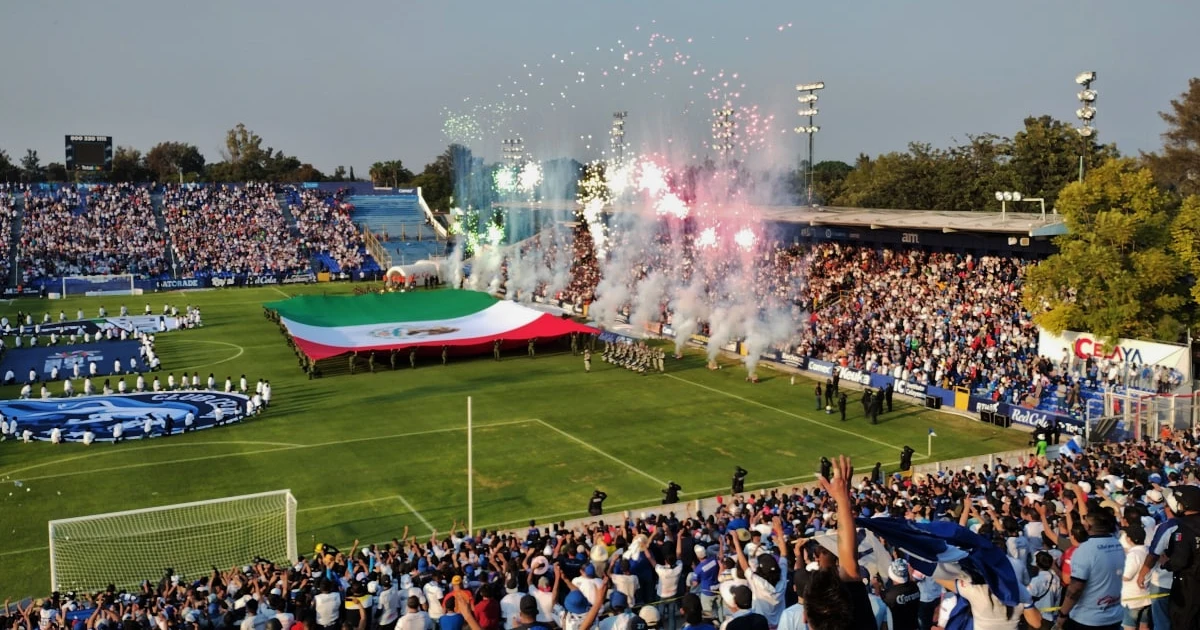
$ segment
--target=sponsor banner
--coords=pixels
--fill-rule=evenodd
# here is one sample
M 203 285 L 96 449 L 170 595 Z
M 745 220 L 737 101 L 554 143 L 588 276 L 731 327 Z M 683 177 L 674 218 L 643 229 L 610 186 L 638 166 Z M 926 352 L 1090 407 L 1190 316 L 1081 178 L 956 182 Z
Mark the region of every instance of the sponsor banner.
M 60 427 L 65 441 L 82 441 L 85 431 L 92 430 L 97 441 L 111 441 L 113 428 L 120 423 L 125 439 L 143 439 L 145 421 L 150 418 L 153 435 L 162 435 L 170 424 L 174 433 L 183 432 L 187 415 L 193 416 L 193 429 L 207 429 L 216 426 L 217 409 L 221 411 L 223 423 L 245 419 L 248 397 L 240 394 L 199 391 L 169 392 L 31 400 L 14 400 L 0 401 L 0 413 L 17 423 L 17 431 L 31 430 L 34 439 L 49 440 L 52 429 Z
M 1068 350 L 1075 361 L 1083 361 L 1090 357 L 1099 360 L 1111 360 L 1136 366 L 1145 365 L 1160 365 L 1171 370 L 1171 382 L 1174 393 L 1187 393 L 1192 380 L 1190 355 L 1186 346 L 1120 338 L 1112 348 L 1106 350 L 1101 339 L 1089 333 L 1065 331 L 1059 336 L 1040 328 L 1038 350 L 1040 355 L 1056 360 L 1062 357 L 1064 349 Z
M 796 354 L 788 352 L 780 352 L 777 360 L 785 365 L 804 370 L 809 368 L 809 361 L 806 357 Z
M 315 182 L 302 182 L 302 189 L 315 189 L 319 188 L 319 183 Z
M 1031 427 L 1038 430 L 1051 430 L 1055 425 L 1059 426 L 1062 433 L 1069 435 L 1083 434 L 1084 430 L 1082 421 L 1062 414 L 1012 405 L 1008 403 L 999 403 L 999 411 L 1011 418 L 1013 423 Z
M 157 290 L 196 289 L 207 287 L 206 279 L 200 278 L 182 278 L 178 279 L 168 279 L 157 281 Z
M 232 277 L 212 277 L 210 280 L 210 285 L 216 288 L 237 286 L 238 284 L 237 279 Z
M 838 371 L 841 380 L 843 380 L 859 384 L 865 386 L 871 386 L 871 374 L 854 369 L 846 368 L 840 368 Z
M 832 363 L 820 360 L 809 358 L 807 362 L 807 370 L 821 375 L 831 377 L 836 366 Z
M 668 324 L 664 324 L 662 327 L 662 335 L 669 337 L 675 337 L 675 332 L 672 326 Z
M 1000 408 L 1003 403 L 998 402 L 986 397 L 971 395 L 968 400 L 968 411 L 973 412 L 990 412 L 995 413 L 1000 412 Z
M 280 279 L 279 275 L 268 274 L 264 275 L 250 275 L 246 277 L 244 282 L 245 286 L 263 286 L 276 285 L 280 284 Z
M 396 188 L 395 193 L 401 195 L 415 195 L 418 189 L 412 188 Z
M 22 325 L 14 327 L 10 324 L 0 332 L 5 336 L 20 335 L 28 335 L 47 336 L 53 333 L 62 336 L 68 336 L 74 334 L 81 336 L 85 333 L 95 335 L 101 331 L 100 323 L 104 320 L 91 320 L 85 319 L 26 326 Z
M 22 287 L 4 287 L 0 292 L 0 296 L 4 299 L 11 299 L 23 297 L 40 297 L 42 293 L 42 289 L 36 286 L 24 286 Z
M 703 347 L 707 346 L 709 342 L 709 337 L 705 335 L 694 334 L 689 337 L 689 343 Z
M 31 368 L 36 372 L 39 380 L 48 380 L 56 367 L 58 371 L 60 379 L 73 372 L 73 366 L 79 365 L 81 377 L 90 374 L 90 364 L 95 363 L 97 376 L 110 375 L 115 367 L 114 361 L 121 360 L 123 370 L 128 368 L 130 358 L 139 357 L 139 341 L 111 341 L 89 344 L 63 345 L 12 349 L 5 353 L 0 363 L 0 373 L 7 374 L 11 369 L 17 382 L 27 382 Z M 96 383 L 97 390 L 100 384 Z
M 317 281 L 317 275 L 311 272 L 306 272 L 302 273 L 293 273 L 288 275 L 283 279 L 282 284 L 312 283 Z
M 604 331 L 597 337 L 601 341 L 611 343 L 620 343 L 633 344 L 638 342 L 639 340 L 633 337 L 610 331 Z
M 722 349 L 729 352 L 735 352 L 735 353 L 739 352 L 739 344 L 736 342 L 731 342 L 725 344 L 721 346 Z
M 928 387 L 922 384 L 907 382 L 902 380 L 894 380 L 894 389 L 895 393 L 906 396 L 923 400 L 927 394 Z

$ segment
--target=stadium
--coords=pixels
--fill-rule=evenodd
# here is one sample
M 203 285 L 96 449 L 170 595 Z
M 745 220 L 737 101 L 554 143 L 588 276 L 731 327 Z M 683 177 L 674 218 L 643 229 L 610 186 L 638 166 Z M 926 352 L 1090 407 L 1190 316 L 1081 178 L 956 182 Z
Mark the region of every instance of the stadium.
M 1190 328 L 1200 311 L 1200 192 L 1188 164 L 1198 156 L 1187 120 L 1200 106 L 1200 79 L 1172 104 L 1162 150 L 1131 159 L 1095 138 L 1095 71 L 1078 74 L 1079 127 L 1032 116 L 1013 140 L 978 137 L 940 153 L 926 146 L 846 164 L 813 161 L 816 103 L 825 83 L 797 84 L 802 128 L 777 130 L 769 101 L 750 103 L 727 81 L 662 125 L 623 110 L 602 118 L 604 141 L 577 133 L 596 121 L 569 117 L 570 141 L 546 139 L 562 108 L 495 104 L 443 111 L 447 149 L 418 175 L 393 162 L 375 162 L 366 181 L 340 167 L 333 176 L 268 147 L 242 124 L 229 131 L 220 161 L 208 162 L 195 145 L 167 142 L 137 156 L 114 135 L 65 135 L 62 162 L 41 167 L 33 149 L 19 167 L 0 155 L 0 496 L 1 630 L 329 630 L 706 629 L 738 630 L 1122 627 L 1138 630 L 1194 627 L 1200 569 L 1200 384 Z M 687 39 L 652 33 L 642 56 L 630 47 L 608 73 L 663 83 L 701 71 Z M 561 103 L 603 57 L 582 54 L 567 67 Z M 808 147 L 799 167 L 773 163 L 798 135 Z M 531 73 L 506 98 L 552 78 Z

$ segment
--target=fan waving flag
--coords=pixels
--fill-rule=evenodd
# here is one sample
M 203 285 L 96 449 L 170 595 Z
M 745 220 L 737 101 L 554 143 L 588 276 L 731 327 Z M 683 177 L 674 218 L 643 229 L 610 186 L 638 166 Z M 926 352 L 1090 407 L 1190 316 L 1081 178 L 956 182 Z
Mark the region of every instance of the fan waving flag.
M 441 290 L 426 292 L 394 293 L 353 296 L 303 296 L 266 304 L 266 308 L 275 311 L 300 350 L 313 359 L 317 360 L 357 351 L 381 351 L 428 347 L 439 349 L 444 346 L 461 351 L 485 351 L 497 340 L 506 344 L 517 345 L 531 340 L 548 341 L 574 333 L 589 334 L 599 333 L 597 329 L 510 301 L 503 301 L 481 292 L 454 290 Z
M 1005 604 L 1014 606 L 1020 603 L 1020 587 L 1012 565 L 1003 551 L 988 540 L 955 523 L 945 522 L 918 523 L 899 518 L 857 518 L 856 524 L 874 533 L 891 545 L 908 554 L 911 565 L 926 576 L 949 577 L 963 574 L 959 569 L 982 576 L 997 599 Z

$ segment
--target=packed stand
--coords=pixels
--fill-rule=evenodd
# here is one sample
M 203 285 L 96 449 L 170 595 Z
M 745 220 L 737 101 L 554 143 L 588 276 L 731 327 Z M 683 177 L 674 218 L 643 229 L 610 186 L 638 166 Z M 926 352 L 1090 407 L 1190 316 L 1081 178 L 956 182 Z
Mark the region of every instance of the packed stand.
M 1026 460 L 924 475 L 855 470 L 847 457 L 825 462 L 816 487 L 730 494 L 712 514 L 669 511 L 603 516 L 604 491 L 596 490 L 587 503 L 591 521 L 568 528 L 565 523 L 513 532 L 434 532 L 424 541 L 406 532 L 383 545 L 353 545 L 347 552 L 318 542 L 312 555 L 286 566 L 259 559 L 245 566 L 185 576 L 169 570 L 129 592 L 110 587 L 97 593 L 56 593 L 42 601 L 7 608 L 0 628 L 157 629 L 307 629 L 496 630 L 642 630 L 679 627 L 712 630 L 882 630 L 1070 628 L 1182 630 L 1195 627 L 1200 587 L 1200 506 L 1198 434 L 1180 432 L 1156 441 L 1085 449 L 1071 441 L 1054 460 L 1032 455 Z M 673 482 L 663 493 L 676 500 L 682 488 Z M 733 484 L 744 483 L 748 471 L 738 468 Z
M 28 189 L 24 190 L 24 215 L 20 240 L 20 260 L 23 282 L 29 282 L 40 278 L 76 275 L 132 274 L 143 277 L 160 275 L 166 271 L 164 260 L 165 242 L 156 226 L 149 188 L 132 184 L 96 185 L 83 192 L 69 187 L 48 191 Z
M 335 273 L 363 268 L 367 258 L 361 233 L 351 217 L 354 206 L 345 200 L 345 189 L 334 193 L 311 190 L 297 190 L 293 188 L 287 194 L 288 202 L 300 233 L 302 248 L 310 255 L 317 256 L 328 270 Z
M 288 227 L 270 185 L 249 183 L 241 186 L 172 186 L 166 190 L 163 197 L 164 215 L 170 235 L 178 274 L 195 276 L 281 273 L 303 271 L 309 266 L 301 253 L 299 242 Z
M 18 193 L 18 189 L 15 185 L 7 183 L 0 183 L 0 276 L 6 285 L 9 279 L 12 226 L 13 217 L 16 213 L 16 197 Z

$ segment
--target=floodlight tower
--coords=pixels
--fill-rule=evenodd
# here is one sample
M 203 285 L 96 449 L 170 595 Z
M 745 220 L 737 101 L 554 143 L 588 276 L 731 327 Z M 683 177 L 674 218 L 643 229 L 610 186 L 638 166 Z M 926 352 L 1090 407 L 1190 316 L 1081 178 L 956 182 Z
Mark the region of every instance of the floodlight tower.
M 714 110 L 714 119 L 712 130 L 714 143 L 713 150 L 717 152 L 723 163 L 727 163 L 733 151 L 734 130 L 733 111 L 731 103 L 727 102 L 722 108 Z
M 1077 129 L 1082 141 L 1079 159 L 1079 181 L 1083 182 L 1085 163 L 1085 156 L 1090 140 L 1096 131 L 1092 125 L 1097 111 L 1094 105 L 1098 92 L 1090 87 L 1097 77 L 1096 72 L 1092 71 L 1086 71 L 1078 74 L 1074 81 L 1084 89 L 1076 94 L 1081 106 L 1076 112 L 1076 116 L 1081 122 L 1081 126 Z
M 813 197 L 812 188 L 813 182 L 814 136 L 821 129 L 814 124 L 814 118 L 819 112 L 816 103 L 818 99 L 817 91 L 824 89 L 825 85 L 822 81 L 804 84 L 798 84 L 795 90 L 806 93 L 798 97 L 798 101 L 802 104 L 803 108 L 798 111 L 798 116 L 807 117 L 808 121 L 807 127 L 803 125 L 795 128 L 795 133 L 808 134 L 808 149 L 807 166 L 805 174 L 805 183 L 808 206 L 813 206 Z
M 512 168 L 518 165 L 524 160 L 523 143 L 521 138 L 517 137 L 502 140 L 502 150 L 503 158 Z
M 622 162 L 624 158 L 625 148 L 625 120 L 628 114 L 626 111 L 613 112 L 613 116 L 612 126 L 610 132 L 610 148 L 614 157 L 617 162 Z

